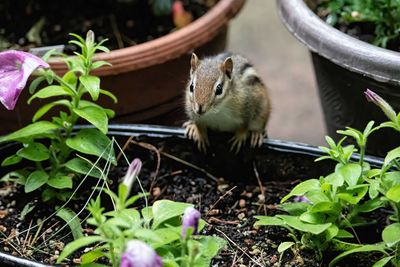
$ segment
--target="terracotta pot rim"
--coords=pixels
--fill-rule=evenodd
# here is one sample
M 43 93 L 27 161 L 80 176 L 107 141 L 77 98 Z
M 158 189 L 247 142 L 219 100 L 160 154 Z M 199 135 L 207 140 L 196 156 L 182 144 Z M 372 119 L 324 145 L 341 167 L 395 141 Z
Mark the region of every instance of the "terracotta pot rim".
M 226 27 L 230 19 L 236 16 L 244 4 L 246 0 L 220 0 L 216 5 L 205 14 L 187 26 L 181 29 L 156 39 L 137 45 L 111 51 L 110 53 L 99 53 L 95 56 L 97 60 L 105 60 L 113 65 L 110 67 L 103 67 L 93 71 L 93 74 L 101 76 L 108 75 L 114 75 L 144 68 L 165 62 L 169 60 L 190 52 L 213 38 Z M 50 61 L 51 68 L 58 73 L 63 73 L 67 71 L 66 64 L 61 60 L 56 58 Z
M 400 66 L 400 53 L 379 47 L 373 45 L 350 36 L 331 26 L 326 23 L 315 14 L 306 4 L 303 0 L 276 0 L 278 8 L 279 15 L 283 23 L 287 28 L 295 37 L 309 48 L 309 50 L 348 70 L 361 74 L 380 82 L 385 82 L 395 84 L 400 84 L 400 79 L 398 73 Z

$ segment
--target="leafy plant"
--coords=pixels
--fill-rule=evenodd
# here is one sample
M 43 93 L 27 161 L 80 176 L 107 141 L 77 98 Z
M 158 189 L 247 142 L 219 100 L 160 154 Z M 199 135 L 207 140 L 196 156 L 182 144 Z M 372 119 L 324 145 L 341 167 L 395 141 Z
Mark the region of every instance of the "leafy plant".
M 100 198 L 92 200 L 88 208 L 92 217 L 87 222 L 96 227 L 94 235 L 82 237 L 66 245 L 58 260 L 58 264 L 77 250 L 89 245 L 96 244 L 93 249 L 82 256 L 82 264 L 94 263 L 97 259 L 105 257 L 111 262 L 113 266 L 118 266 L 122 258 L 124 262 L 131 260 L 141 261 L 148 260 L 154 263 L 150 266 L 159 266 L 156 254 L 162 258 L 163 266 L 202 267 L 209 266 L 212 259 L 225 244 L 223 239 L 216 237 L 197 235 L 197 228 L 202 229 L 205 224 L 204 220 L 199 223 L 200 213 L 192 208 L 191 204 L 162 200 L 156 201 L 153 205 L 140 209 L 130 207 L 147 194 L 141 194 L 128 197 L 131 184 L 141 165 L 136 164 L 136 171 L 131 170 L 119 186 L 118 195 L 108 189 L 104 189 L 113 204 L 113 210 L 106 212 L 101 205 Z M 132 246 L 141 246 L 148 256 L 138 256 Z M 145 244 L 154 249 L 158 254 L 153 253 Z M 143 242 L 132 242 L 133 240 L 139 240 Z M 181 217 L 185 213 L 183 223 Z
M 334 26 L 340 23 L 348 24 L 352 23 L 361 22 L 373 23 L 374 27 L 374 33 L 375 35 L 372 43 L 378 46 L 386 47 L 388 42 L 399 38 L 400 34 L 400 1 L 396 0 L 320 0 L 317 5 L 318 7 L 319 13 L 327 14 L 325 17 L 326 22 Z
M 343 252 L 333 259 L 329 266 L 335 266 L 336 262 L 351 253 L 377 251 L 385 255 L 373 266 L 383 266 L 388 263 L 400 264 L 400 164 L 400 146 L 388 152 L 381 168 L 372 168 L 364 159 L 368 138 L 374 132 L 387 127 L 400 131 L 400 113 L 396 114 L 389 104 L 371 90 L 366 90 L 366 98 L 380 107 L 390 120 L 374 128 L 374 122 L 370 122 L 362 132 L 349 127 L 345 130 L 339 130 L 338 133 L 346 136 L 336 144 L 330 137 L 325 137 L 329 147 L 319 147 L 328 155 L 320 157 L 316 161 L 329 159 L 337 162 L 334 172 L 324 177 L 304 181 L 293 188 L 290 193 L 281 200 L 280 208 L 287 213 L 274 216 L 257 216 L 256 225 L 272 225 L 284 227 L 289 231 L 296 244 L 317 250 L 321 257 L 323 251 L 329 249 Z M 344 242 L 349 239 L 358 239 L 355 227 L 363 225 L 373 223 L 364 219 L 364 215 L 385 206 L 392 206 L 393 212 L 389 218 L 393 223 L 385 227 L 382 233 L 382 242 L 373 245 Z M 352 145 L 342 146 L 343 142 L 348 136 L 354 139 L 360 153 L 357 162 L 352 154 L 358 150 Z M 292 197 L 298 197 L 300 201 L 285 203 Z M 283 244 L 294 244 L 285 242 Z M 297 237 L 300 232 L 300 239 Z
M 96 51 L 108 52 L 107 48 L 103 46 L 104 40 L 99 43 L 94 43 L 94 32 L 88 31 L 86 39 L 74 34 L 70 34 L 76 39 L 69 41 L 81 48 L 81 53 L 75 52 L 76 57 L 63 57 L 69 70 L 61 77 L 49 68 L 48 64 L 28 53 L 7 51 L 2 53 L 9 55 L 8 62 L 12 67 L 13 73 L 6 73 L 6 75 L 19 75 L 23 81 L 19 84 L 5 84 L 9 89 L 6 93 L 12 96 L 14 91 L 16 96 L 12 99 L 7 98 L 3 103 L 10 109 L 14 108 L 15 102 L 23 88 L 31 72 L 25 72 L 33 60 L 41 63 L 37 66 L 46 68 L 38 70 L 38 76 L 31 84 L 29 90 L 32 95 L 28 101 L 30 103 L 39 99 L 52 99 L 52 101 L 40 107 L 33 116 L 32 123 L 14 132 L 0 138 L 0 142 L 6 142 L 15 141 L 21 143 L 21 148 L 15 154 L 8 157 L 2 162 L 1 167 L 15 165 L 23 160 L 32 162 L 30 167 L 11 172 L 5 176 L 2 180 L 13 181 L 23 185 L 26 193 L 41 190 L 43 200 L 47 201 L 56 198 L 63 200 L 69 197 L 75 180 L 84 174 L 100 179 L 100 175 L 89 160 L 81 157 L 91 155 L 110 160 L 115 164 L 115 158 L 110 139 L 106 135 L 108 128 L 108 119 L 114 116 L 113 110 L 103 108 L 95 103 L 101 95 L 106 95 L 116 102 L 116 98 L 111 92 L 101 89 L 99 77 L 91 75 L 91 71 L 109 63 L 102 61 L 94 61 L 93 57 Z M 73 129 L 80 118 L 92 124 L 95 128 L 86 128 L 78 130 L 76 135 L 72 135 Z M 42 117 L 51 110 L 56 108 L 60 109 L 57 116 L 52 117 L 51 121 L 43 120 Z M 43 56 L 44 61 L 56 53 L 52 50 Z M 37 91 L 38 86 L 46 81 L 48 85 Z M 1 68 L 7 72 L 8 66 L 3 64 Z M 86 100 L 86 96 L 90 96 L 90 100 Z M 56 96 L 59 100 L 53 100 Z

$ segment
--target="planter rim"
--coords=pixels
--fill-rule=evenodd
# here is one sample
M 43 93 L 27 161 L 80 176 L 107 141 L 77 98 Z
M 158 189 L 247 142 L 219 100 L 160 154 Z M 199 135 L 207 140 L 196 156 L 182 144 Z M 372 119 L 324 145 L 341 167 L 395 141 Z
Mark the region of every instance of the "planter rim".
M 185 129 L 177 127 L 142 124 L 109 124 L 109 135 L 124 136 L 135 136 L 146 135 L 152 137 L 176 137 L 185 138 Z M 296 142 L 273 139 L 264 139 L 262 148 L 291 153 L 318 157 L 324 154 L 322 150 L 315 146 Z M 46 265 L 41 263 L 25 259 L 0 252 L 0 263 L 12 264 L 10 266 L 35 267 L 50 267 L 50 265 Z M 370 163 L 371 165 L 378 166 L 383 164 L 383 159 L 378 157 L 368 155 L 364 157 L 365 161 Z M 93 126 L 87 125 L 81 125 L 76 127 L 76 129 L 87 128 L 93 128 Z M 0 146 L 0 150 L 13 145 L 15 143 L 8 143 Z M 352 160 L 359 160 L 359 154 L 353 154 Z
M 225 28 L 231 18 L 236 16 L 244 4 L 246 0 L 220 0 L 217 4 L 202 16 L 183 28 L 153 40 L 136 45 L 120 49 L 113 50 L 109 53 L 97 53 L 95 59 L 108 61 L 113 66 L 105 66 L 93 71 L 93 74 L 101 76 L 108 75 L 114 75 L 144 68 L 165 62 L 187 53 L 204 44 L 213 38 Z M 66 64 L 58 58 L 55 58 L 50 61 L 51 68 L 58 73 L 65 73 L 67 70 Z
M 327 24 L 314 13 L 306 4 L 303 0 L 276 0 L 278 8 L 279 15 L 283 23 L 292 34 L 312 51 L 340 66 L 351 71 L 361 74 L 380 82 L 392 83 L 398 85 L 400 82 L 400 78 L 398 71 L 400 68 L 400 53 L 372 45 L 366 42 L 354 38 Z

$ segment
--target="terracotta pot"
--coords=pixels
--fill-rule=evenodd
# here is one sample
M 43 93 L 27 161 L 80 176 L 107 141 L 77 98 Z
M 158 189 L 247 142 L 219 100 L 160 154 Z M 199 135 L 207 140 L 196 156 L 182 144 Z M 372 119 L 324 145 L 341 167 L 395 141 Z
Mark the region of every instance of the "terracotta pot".
M 277 0 L 278 11 L 283 23 L 296 38 L 307 46 L 311 53 L 316 78 L 321 102 L 329 135 L 339 141 L 343 136 L 336 133 L 337 130 L 350 126 L 357 129 L 364 129 L 370 120 L 380 123 L 387 120 L 382 111 L 376 106 L 367 102 L 364 96 L 364 91 L 368 88 L 376 92 L 392 105 L 395 110 L 400 110 L 400 81 L 398 72 L 400 67 L 400 53 L 378 47 L 349 36 L 324 22 L 309 8 L 303 0 Z M 379 135 L 371 135 L 367 149 L 370 154 L 382 155 L 399 144 L 399 140 L 394 131 L 384 128 Z
M 117 115 L 112 121 L 129 123 L 142 122 L 175 125 L 180 125 L 184 119 L 184 113 L 182 107 L 182 95 L 188 77 L 190 54 L 194 51 L 202 56 L 216 54 L 224 50 L 226 46 L 228 22 L 238 13 L 244 4 L 245 0 L 220 0 L 216 5 L 204 15 L 187 26 L 174 32 L 151 41 L 130 47 L 114 50 L 109 53 L 99 53 L 96 59 L 109 61 L 113 66 L 98 69 L 92 73 L 100 76 L 102 80 L 102 88 L 110 90 L 118 97 L 119 101 L 116 105 L 103 96 L 99 103 L 115 110 Z M 25 104 L 30 95 L 25 89 L 14 111 L 0 110 L 0 120 L 2 124 L 0 133 L 6 133 L 16 129 L 30 122 L 33 114 L 40 105 L 41 101 L 35 101 L 30 105 Z M 50 63 L 53 70 L 60 74 L 65 73 L 67 69 L 66 65 L 60 60 L 54 59 Z

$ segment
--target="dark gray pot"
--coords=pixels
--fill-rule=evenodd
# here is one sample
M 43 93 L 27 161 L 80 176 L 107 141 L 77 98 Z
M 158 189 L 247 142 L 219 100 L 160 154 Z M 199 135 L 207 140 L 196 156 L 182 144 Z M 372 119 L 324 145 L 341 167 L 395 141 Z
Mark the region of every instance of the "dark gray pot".
M 358 129 L 363 129 L 371 119 L 378 123 L 387 120 L 379 108 L 365 100 L 363 92 L 368 88 L 376 92 L 391 104 L 396 111 L 400 111 L 400 53 L 378 47 L 356 39 L 332 27 L 319 18 L 302 0 L 277 0 L 279 14 L 284 24 L 292 34 L 309 48 L 312 58 L 322 106 L 329 135 L 337 140 L 342 137 L 335 132 L 348 126 Z M 369 142 L 368 151 L 373 154 L 381 154 L 400 144 L 399 135 L 390 130 L 384 130 L 376 136 L 372 135 Z

